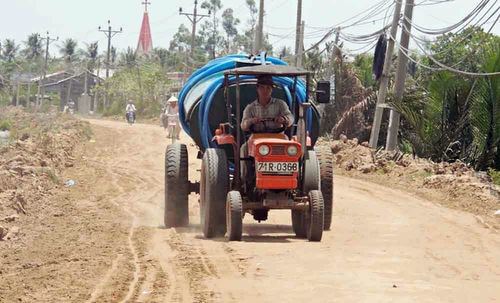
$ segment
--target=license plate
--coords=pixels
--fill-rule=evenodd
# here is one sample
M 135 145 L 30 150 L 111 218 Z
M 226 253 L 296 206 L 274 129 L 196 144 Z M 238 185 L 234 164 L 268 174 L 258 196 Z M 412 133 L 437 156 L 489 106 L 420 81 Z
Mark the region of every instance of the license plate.
M 257 169 L 259 172 L 270 173 L 283 174 L 287 174 L 292 173 L 298 171 L 298 162 L 258 162 L 257 165 Z

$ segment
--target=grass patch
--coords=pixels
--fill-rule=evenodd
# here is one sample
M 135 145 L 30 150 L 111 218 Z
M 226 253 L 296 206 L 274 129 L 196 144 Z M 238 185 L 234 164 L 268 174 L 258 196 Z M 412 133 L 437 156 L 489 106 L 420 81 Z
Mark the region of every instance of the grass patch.
M 488 173 L 491 177 L 493 179 L 493 183 L 500 186 L 500 171 L 498 171 L 492 168 L 489 168 Z
M 427 172 L 423 171 L 425 172 L 420 172 L 411 174 L 406 177 L 410 178 L 426 178 L 431 176 L 434 174 L 431 172 Z
M 12 127 L 12 122 L 9 120 L 0 120 L 0 131 L 10 131 L 10 130 Z
M 48 176 L 51 181 L 55 184 L 60 184 L 61 182 L 56 173 L 54 169 L 46 168 L 41 168 L 40 171 L 43 174 Z

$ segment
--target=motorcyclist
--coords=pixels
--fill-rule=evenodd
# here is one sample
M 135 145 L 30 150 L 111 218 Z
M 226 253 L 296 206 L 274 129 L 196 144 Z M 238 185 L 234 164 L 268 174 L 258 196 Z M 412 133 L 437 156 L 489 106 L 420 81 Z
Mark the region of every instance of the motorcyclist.
M 173 123 L 177 124 L 174 131 L 171 127 L 168 127 L 167 137 L 170 138 L 175 135 L 176 139 L 179 139 L 180 131 L 181 130 L 179 126 L 179 116 L 178 99 L 174 96 L 173 96 L 167 101 L 167 106 L 164 113 L 167 119 L 167 126 Z
M 128 121 L 128 115 L 132 115 L 132 118 L 135 123 L 136 116 L 135 111 L 136 113 L 136 108 L 134 104 L 133 105 L 133 100 L 129 99 L 127 104 L 126 107 L 126 117 Z

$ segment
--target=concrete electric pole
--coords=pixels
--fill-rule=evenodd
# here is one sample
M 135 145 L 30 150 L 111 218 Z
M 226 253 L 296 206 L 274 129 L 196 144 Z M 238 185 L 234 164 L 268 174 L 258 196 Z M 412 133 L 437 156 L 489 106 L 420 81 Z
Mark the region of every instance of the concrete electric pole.
M 56 39 L 51 39 L 49 35 L 49 32 L 47 30 L 47 35 L 45 38 L 46 40 L 45 51 L 44 68 L 43 66 L 42 77 L 39 86 L 40 90 L 39 91 L 39 95 L 37 102 L 37 106 L 41 107 L 43 103 L 43 99 L 45 95 L 45 89 L 44 84 L 48 68 L 48 64 L 49 46 L 51 42 L 58 41 L 58 37 L 54 38 Z M 41 99 L 38 99 L 40 97 L 41 95 Z
M 182 7 L 179 8 L 179 14 L 187 16 L 187 18 L 191 21 L 192 25 L 192 29 L 191 46 L 190 55 L 193 60 L 194 58 L 195 39 L 196 33 L 196 24 L 204 17 L 209 17 L 211 14 L 210 10 L 207 15 L 197 13 L 197 0 L 195 0 L 194 3 L 194 8 L 193 13 L 184 13 Z
M 297 7 L 296 31 L 295 52 L 296 61 L 295 63 L 297 67 L 299 67 L 298 63 L 299 59 L 299 54 L 302 41 L 301 37 L 302 29 L 301 31 L 302 20 L 302 16 L 301 18 L 302 12 L 302 0 L 298 0 Z
M 107 47 L 106 60 L 105 66 L 106 64 L 105 85 L 106 92 L 105 97 L 104 106 L 105 108 L 108 104 L 108 84 L 107 80 L 109 77 L 110 60 L 111 48 L 111 38 L 117 34 L 122 32 L 122 28 L 121 28 L 117 31 L 113 31 L 111 26 L 110 24 L 110 20 L 108 20 L 108 28 L 107 30 L 103 29 L 99 26 L 97 31 L 104 32 L 108 39 Z
M 398 28 L 398 23 L 400 19 L 400 15 L 402 4 L 402 0 L 400 1 L 396 1 L 395 11 L 394 12 L 390 34 L 388 45 L 386 52 L 382 75 L 381 76 L 379 89 L 377 97 L 377 105 L 375 111 L 374 119 L 371 131 L 370 139 L 369 143 L 370 147 L 375 149 L 377 148 L 380 129 L 382 117 L 384 109 L 385 100 L 389 81 L 389 76 L 391 68 L 393 52 Z
M 261 50 L 262 52 L 263 46 L 263 30 L 264 4 L 264 0 L 260 0 L 259 15 L 258 23 L 255 35 L 254 48 L 253 53 L 256 54 L 260 53 Z
M 302 68 L 302 59 L 304 51 L 303 47 L 304 41 L 304 37 L 305 21 L 302 21 L 300 29 L 298 50 L 296 60 L 296 67 Z
M 398 68 L 395 80 L 395 85 L 394 92 L 395 98 L 394 102 L 401 102 L 403 98 L 408 62 L 407 54 L 408 52 L 409 41 L 411 30 L 411 26 L 414 4 L 414 0 L 406 0 L 404 17 L 398 59 Z M 395 149 L 397 145 L 400 120 L 400 113 L 393 109 L 391 109 L 386 145 L 386 150 L 391 151 Z

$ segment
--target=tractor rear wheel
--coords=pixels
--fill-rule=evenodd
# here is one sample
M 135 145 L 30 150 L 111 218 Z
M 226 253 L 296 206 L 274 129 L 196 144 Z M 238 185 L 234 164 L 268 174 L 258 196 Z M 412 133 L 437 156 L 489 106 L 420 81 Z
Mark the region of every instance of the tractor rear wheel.
M 242 237 L 242 231 L 243 225 L 242 221 L 243 219 L 243 205 L 241 195 L 239 191 L 231 191 L 227 194 L 226 205 L 226 214 L 227 234 L 230 241 L 241 241 Z
M 188 207 L 188 155 L 186 145 L 182 144 L 172 144 L 167 146 L 165 157 L 165 165 L 164 204 L 164 223 L 167 228 L 176 227 L 187 226 L 189 222 Z
M 203 233 L 206 238 L 211 238 L 225 235 L 226 231 L 226 216 L 225 203 L 229 185 L 229 174 L 226 153 L 221 149 L 207 148 L 203 156 L 202 162 L 200 192 L 200 219 Z
M 309 203 L 309 208 L 306 212 L 305 220 L 306 222 L 307 237 L 309 241 L 321 241 L 323 231 L 324 223 L 324 204 L 323 197 L 321 191 L 317 190 L 312 190 L 308 193 Z
M 312 150 L 308 150 L 304 161 L 303 178 L 302 191 L 306 194 L 311 190 L 320 190 L 320 166 L 316 152 Z
M 320 170 L 321 182 L 320 188 L 323 195 L 324 201 L 324 210 L 325 214 L 324 221 L 324 230 L 329 230 L 331 227 L 333 211 L 333 199 L 334 183 L 333 178 L 334 174 L 333 165 L 333 156 L 330 148 L 325 146 L 326 147 L 319 147 L 316 151 L 320 166 Z

